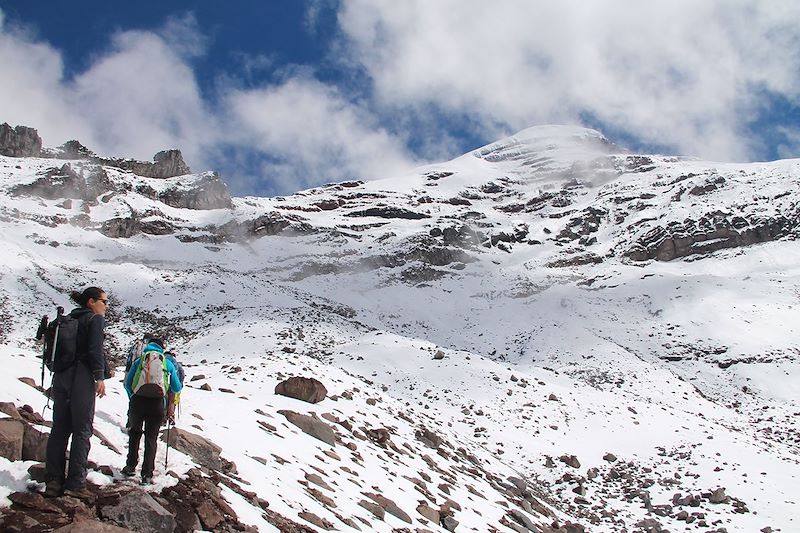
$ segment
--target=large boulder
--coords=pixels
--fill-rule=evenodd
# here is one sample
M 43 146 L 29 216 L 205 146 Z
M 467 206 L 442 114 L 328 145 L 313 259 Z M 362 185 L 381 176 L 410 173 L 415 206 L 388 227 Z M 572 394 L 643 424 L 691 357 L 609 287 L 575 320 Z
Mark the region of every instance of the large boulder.
M 196 463 L 214 470 L 223 470 L 224 463 L 220 456 L 222 448 L 207 439 L 203 437 L 178 428 L 171 428 L 169 432 L 169 446 L 192 457 Z M 162 440 L 167 442 L 167 433 L 165 430 L 162 434 Z
M 13 128 L 8 123 L 4 123 L 0 125 L 0 155 L 15 157 L 38 157 L 41 153 L 42 145 L 42 141 L 36 129 L 19 125 Z
M 275 394 L 282 395 L 310 403 L 317 403 L 326 398 L 327 390 L 321 382 L 315 379 L 296 376 L 280 382 L 275 389 Z
M 176 522 L 173 515 L 144 490 L 136 489 L 123 496 L 117 505 L 104 507 L 100 510 L 103 518 L 112 520 L 131 531 L 145 532 L 160 531 L 174 531 L 176 527 Z
M 0 419 L 0 455 L 10 461 L 17 461 L 22 459 L 22 455 L 25 427 L 22 421 L 11 419 Z

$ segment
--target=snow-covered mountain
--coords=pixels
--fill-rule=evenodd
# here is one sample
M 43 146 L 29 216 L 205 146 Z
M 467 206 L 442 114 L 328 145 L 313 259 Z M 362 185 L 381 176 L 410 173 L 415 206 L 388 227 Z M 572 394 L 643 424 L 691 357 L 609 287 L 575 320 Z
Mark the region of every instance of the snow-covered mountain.
M 41 315 L 67 304 L 66 291 L 92 284 L 106 288 L 113 303 L 107 330 L 110 355 L 116 356 L 143 331 L 163 333 L 187 366 L 189 381 L 178 426 L 216 442 L 237 471 L 218 474 L 269 502 L 269 509 L 314 531 L 445 531 L 437 511 L 451 509 L 456 531 L 677 531 L 792 531 L 800 529 L 799 465 L 800 362 L 800 159 L 739 165 L 626 152 L 593 130 L 559 125 L 531 128 L 452 160 L 389 179 L 333 184 L 278 198 L 231 198 L 221 178 L 213 173 L 175 175 L 179 154 L 163 152 L 154 164 L 104 159 L 74 145 L 37 153 L 48 157 L 0 157 L 0 229 L 5 250 L 0 261 L 1 343 L 3 400 L 42 411 L 46 398 L 17 377 L 40 378 L 39 348 L 30 340 Z M 119 450 L 124 450 L 125 395 L 115 378 L 110 396 L 97 402 L 96 426 Z M 294 375 L 320 379 L 330 396 L 311 405 L 273 393 L 279 381 Z M 264 531 L 277 530 L 262 508 L 226 488 L 223 494 L 243 522 Z M 290 422 L 288 412 L 316 415 L 337 432 L 333 445 L 308 435 Z M 96 442 L 89 457 L 112 472 L 89 474 L 95 484 L 111 484 L 125 457 Z M 1 459 L 3 496 L 26 487 L 28 463 Z M 184 476 L 194 464 L 191 457 L 172 451 L 170 470 Z M 157 487 L 164 490 L 177 481 L 161 470 Z

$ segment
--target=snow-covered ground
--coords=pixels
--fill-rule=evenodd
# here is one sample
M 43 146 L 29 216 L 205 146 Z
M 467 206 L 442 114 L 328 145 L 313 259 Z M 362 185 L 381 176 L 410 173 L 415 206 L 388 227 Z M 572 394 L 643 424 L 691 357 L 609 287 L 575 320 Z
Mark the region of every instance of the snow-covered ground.
M 234 208 L 199 211 L 171 207 L 135 192 L 139 188 L 191 187 L 193 176 L 159 180 L 105 168 L 116 189 L 93 202 L 54 200 L 10 193 L 63 161 L 0 158 L 0 233 L 3 243 L 0 289 L 3 400 L 43 411 L 45 398 L 17 377 L 40 379 L 38 347 L 30 340 L 41 315 L 68 304 L 65 291 L 97 284 L 110 292 L 112 309 L 107 330 L 110 351 L 115 355 L 144 330 L 164 332 L 186 366 L 190 380 L 178 425 L 218 443 L 249 489 L 270 502 L 270 508 L 296 521 L 307 510 L 345 532 L 349 520 L 373 532 L 408 526 L 440 530 L 415 510 L 422 500 L 435 509 L 449 498 L 460 505 L 458 531 L 512 531 L 499 521 L 520 503 L 497 484 L 511 476 L 527 479 L 559 521 L 580 522 L 590 531 L 633 531 L 642 519 L 654 519 L 670 530 L 800 530 L 799 477 L 800 251 L 793 236 L 665 261 L 632 261 L 625 253 L 651 229 L 717 212 L 748 219 L 796 216 L 800 207 L 800 161 L 735 165 L 625 153 L 589 129 L 548 127 L 531 129 L 456 159 L 396 178 L 323 187 L 281 198 L 234 198 Z M 96 427 L 123 451 L 126 397 L 116 377 L 107 397 L 98 401 Z M 329 446 L 288 424 L 280 409 L 350 421 L 354 432 L 334 423 L 344 445 Z M 276 383 L 293 374 L 317 378 L 327 386 L 330 397 L 315 406 L 273 394 Z M 98 231 L 106 220 L 133 216 L 171 224 L 172 233 L 111 238 Z M 222 225 L 242 227 L 267 214 L 288 219 L 286 230 L 259 237 L 208 239 Z M 387 513 L 384 523 L 358 503 L 378 491 L 412 517 L 413 526 Z M 0 460 L 0 496 L 25 487 L 27 465 Z M 243 499 L 230 491 L 227 495 L 243 521 L 266 531 L 275 530 Z M 96 441 L 89 458 L 119 469 L 125 458 Z M 680 496 L 708 494 L 721 487 L 730 498 L 721 503 L 680 504 Z M 170 450 L 168 468 L 182 474 L 193 465 L 188 457 Z M 448 444 L 433 450 L 416 437 L 421 428 L 437 433 Z M 358 437 L 388 427 L 393 447 Z M 168 485 L 160 449 L 157 483 Z M 589 227 L 579 241 L 564 230 Z M 323 477 L 328 489 L 307 481 L 312 473 Z M 91 480 L 103 484 L 113 480 L 93 471 Z M 554 520 L 534 513 L 529 515 L 543 525 Z M 603 213 L 596 219 L 585 215 L 590 208 Z M 571 261 L 588 253 L 591 261 Z

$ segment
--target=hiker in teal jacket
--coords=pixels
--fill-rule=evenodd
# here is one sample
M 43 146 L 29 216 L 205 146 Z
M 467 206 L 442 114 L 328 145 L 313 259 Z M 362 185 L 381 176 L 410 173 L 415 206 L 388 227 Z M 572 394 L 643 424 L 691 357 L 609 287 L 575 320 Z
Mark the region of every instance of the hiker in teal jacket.
M 143 432 L 145 436 L 144 454 L 141 472 L 142 484 L 151 484 L 154 471 L 158 432 L 166 414 L 166 395 L 168 391 L 176 393 L 181 392 L 182 384 L 175 365 L 171 360 L 164 355 L 164 341 L 160 339 L 151 339 L 149 344 L 145 347 L 143 354 L 134 361 L 126 377 L 124 386 L 130 400 L 129 416 L 130 422 L 128 455 L 126 465 L 122 470 L 122 475 L 133 476 L 137 465 L 140 440 Z M 144 377 L 140 369 L 146 360 L 149 351 L 161 356 L 159 367 L 159 378 L 163 377 L 162 390 L 157 396 L 143 394 L 143 389 L 135 390 Z

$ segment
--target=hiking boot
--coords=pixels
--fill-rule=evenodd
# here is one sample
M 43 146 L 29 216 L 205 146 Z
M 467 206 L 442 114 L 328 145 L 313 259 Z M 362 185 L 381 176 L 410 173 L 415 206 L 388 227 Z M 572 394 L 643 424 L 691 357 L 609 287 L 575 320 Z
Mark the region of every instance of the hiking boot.
M 81 487 L 83 488 L 67 489 L 63 490 L 63 495 L 86 501 L 94 500 L 95 495 L 91 492 L 85 487 Z
M 141 480 L 141 484 L 144 485 L 151 485 L 153 482 L 153 476 L 151 475 L 142 475 Z
M 126 465 L 126 466 L 122 468 L 121 473 L 123 476 L 127 477 L 131 477 L 135 475 L 135 467 L 130 467 Z
M 46 482 L 46 487 L 44 492 L 44 496 L 50 498 L 58 497 L 62 495 L 63 489 L 63 483 L 58 480 L 54 479 Z

